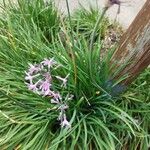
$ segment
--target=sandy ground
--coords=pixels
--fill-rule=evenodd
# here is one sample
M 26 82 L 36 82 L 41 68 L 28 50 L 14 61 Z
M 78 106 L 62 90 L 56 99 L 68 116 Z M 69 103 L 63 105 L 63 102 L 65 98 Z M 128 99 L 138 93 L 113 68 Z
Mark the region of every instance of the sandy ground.
M 118 6 L 115 6 L 115 5 L 108 10 L 107 15 L 108 15 L 110 19 L 114 20 L 116 17 L 116 19 L 124 28 L 128 28 L 128 27 L 132 22 L 137 14 L 140 10 L 146 1 L 147 0 L 120 0 L 123 2 L 121 7 L 121 11 L 120 14 L 117 15 Z M 84 6 L 87 10 L 90 5 L 97 6 L 99 7 L 97 8 L 103 8 L 105 3 L 105 0 L 68 0 L 71 12 L 72 12 L 76 9 L 80 7 L 80 4 Z M 56 0 L 56 4 L 59 8 L 62 11 L 66 13 L 67 13 L 66 8 L 66 0 Z

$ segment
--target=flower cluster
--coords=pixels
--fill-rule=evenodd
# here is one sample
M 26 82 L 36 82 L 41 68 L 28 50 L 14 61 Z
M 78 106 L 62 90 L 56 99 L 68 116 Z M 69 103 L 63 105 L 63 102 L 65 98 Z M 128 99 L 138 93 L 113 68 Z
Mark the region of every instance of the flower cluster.
M 30 90 L 37 94 L 42 96 L 46 96 L 51 98 L 51 103 L 56 105 L 58 109 L 57 109 L 59 112 L 58 120 L 62 123 L 60 123 L 62 127 L 71 127 L 71 125 L 67 120 L 66 115 L 66 111 L 69 107 L 63 100 L 60 90 L 56 90 L 56 88 L 54 88 L 54 83 L 56 80 L 59 84 L 60 82 L 60 89 L 65 88 L 67 87 L 67 83 L 69 75 L 69 74 L 64 77 L 64 78 L 60 76 L 56 75 L 55 76 L 52 72 L 60 67 L 61 65 L 57 63 L 54 59 L 55 58 L 51 58 L 49 59 L 44 59 L 41 63 L 37 64 L 29 64 L 29 68 L 27 72 L 25 72 L 26 76 L 25 75 L 26 84 L 29 90 Z M 70 100 L 74 97 L 73 96 L 69 96 L 69 93 L 65 98 L 65 99 Z

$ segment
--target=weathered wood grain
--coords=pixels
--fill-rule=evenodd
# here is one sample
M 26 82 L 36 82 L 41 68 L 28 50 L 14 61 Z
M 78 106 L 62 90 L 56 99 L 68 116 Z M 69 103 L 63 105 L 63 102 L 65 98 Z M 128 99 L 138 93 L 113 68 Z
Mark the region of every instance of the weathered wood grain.
M 115 79 L 121 78 L 123 76 L 127 74 L 129 77 L 123 81 L 123 84 L 126 85 L 130 84 L 139 74 L 142 71 L 150 64 L 150 0 L 147 0 L 147 1 L 135 19 L 126 32 L 123 36 L 120 42 L 118 50 L 115 52 L 112 58 L 112 62 L 117 64 L 113 67 L 112 72 L 113 72 L 120 66 L 124 64 L 126 64 L 123 68 L 115 77 Z

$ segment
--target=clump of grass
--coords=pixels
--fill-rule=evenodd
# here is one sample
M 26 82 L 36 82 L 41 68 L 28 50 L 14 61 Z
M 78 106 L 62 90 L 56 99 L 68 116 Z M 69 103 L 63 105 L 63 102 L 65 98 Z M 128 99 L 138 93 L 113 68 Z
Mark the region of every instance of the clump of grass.
M 150 106 L 149 108 L 150 96 L 150 77 L 149 79 L 150 72 L 150 68 L 148 68 L 142 73 L 130 87 L 127 92 L 122 95 L 124 101 L 122 103 L 125 107 L 129 109 L 128 112 L 136 121 L 143 129 L 144 136 L 143 136 L 140 134 L 136 137 L 130 139 L 129 137 L 124 137 L 123 140 L 125 141 L 125 138 L 127 142 L 125 142 L 124 143 L 125 147 L 128 149 L 136 149 L 145 150 L 149 149 L 150 145 L 150 137 L 149 132 L 150 128 L 149 124 L 150 124 L 149 112 Z
M 5 22 L 9 23 L 7 28 L 2 20 L 2 32 L 0 35 L 0 63 L 0 149 L 29 149 L 33 150 L 50 149 L 86 149 L 84 150 L 92 149 L 103 150 L 116 149 L 120 150 L 124 148 L 135 149 L 136 147 L 147 150 L 149 146 L 149 137 L 148 133 L 149 129 L 149 94 L 142 91 L 149 88 L 149 84 L 143 81 L 148 78 L 149 73 L 149 69 L 141 75 L 128 91 L 120 96 L 113 97 L 111 94 L 117 95 L 116 90 L 112 90 L 114 85 L 109 83 L 110 76 L 109 67 L 110 62 L 114 49 L 112 47 L 101 59 L 101 49 L 103 46 L 102 42 L 96 42 L 93 47 L 92 52 L 89 51 L 89 42 L 83 33 L 79 37 L 78 33 L 74 32 L 71 38 L 69 30 L 65 31 L 67 42 L 65 46 L 62 42 L 60 36 L 51 43 L 47 44 L 41 38 L 41 31 L 37 30 L 36 34 L 34 35 L 29 32 L 18 23 L 17 24 L 10 19 L 9 15 L 15 11 L 8 10 L 8 16 Z M 67 118 L 70 120 L 71 128 L 64 128 L 60 126 L 57 112 L 54 108 L 54 104 L 51 103 L 51 97 L 47 96 L 43 97 L 30 91 L 25 84 L 25 72 L 28 68 L 28 63 L 39 63 L 45 58 L 51 58 L 53 57 L 62 67 L 60 71 L 54 73 L 65 77 L 69 72 L 68 85 L 66 89 L 61 89 L 62 95 L 69 93 L 74 95 L 73 99 L 68 104 L 69 107 L 66 111 Z M 28 26 L 29 31 L 32 31 L 35 24 L 35 22 L 31 22 L 31 26 Z M 79 23 L 73 23 L 74 27 Z M 72 41 L 72 37 L 77 40 Z M 63 96 L 62 99 L 64 102 L 65 97 Z M 101 41 L 100 37 L 97 41 Z M 19 22 L 19 17 L 16 21 Z M 137 90 L 139 94 L 137 96 Z
M 9 2 L 7 5 L 7 7 L 5 7 L 6 4 L 4 3 L 3 9 L 7 9 L 3 11 L 5 12 L 2 17 L 6 27 L 4 28 L 8 28 L 13 21 L 13 27 L 11 27 L 15 30 L 18 30 L 18 26 L 20 25 L 22 29 L 26 30 L 26 32 L 28 32 L 31 34 L 35 34 L 35 32 L 41 32 L 41 33 L 43 37 L 47 42 L 51 42 L 52 40 L 52 36 L 56 36 L 59 30 L 59 24 L 60 24 L 58 11 L 57 10 L 54 5 L 52 1 L 46 2 L 45 4 L 44 0 L 36 0 L 30 1 L 22 0 L 18 0 L 14 2 L 9 1 Z M 5 18 L 8 17 L 9 17 L 9 22 L 6 22 Z
M 92 6 L 91 5 L 89 9 L 85 9 L 82 5 L 80 8 L 81 9 L 76 10 L 72 17 L 73 27 L 74 31 L 78 33 L 79 35 L 82 34 L 83 36 L 83 33 L 85 37 L 88 38 L 91 34 L 94 28 L 98 18 L 98 16 L 100 16 L 102 12 L 97 8 L 95 8 Z M 100 35 L 102 40 L 103 39 L 104 39 L 106 32 L 110 24 L 111 24 L 107 17 L 104 17 L 103 20 L 104 21 L 100 24 L 99 25 L 96 31 L 95 40 Z

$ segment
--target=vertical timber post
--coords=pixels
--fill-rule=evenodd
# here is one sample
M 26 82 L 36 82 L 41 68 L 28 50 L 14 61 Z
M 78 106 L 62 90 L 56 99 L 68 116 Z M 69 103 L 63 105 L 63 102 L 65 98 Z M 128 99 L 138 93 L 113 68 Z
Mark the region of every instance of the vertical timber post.
M 129 85 L 139 74 L 142 71 L 150 64 L 150 0 L 147 0 L 145 4 L 141 10 L 138 14 L 133 22 L 127 30 L 122 37 L 121 41 L 120 41 L 118 49 L 117 49 L 112 58 L 113 65 L 114 64 L 116 64 L 111 71 L 112 71 L 112 73 L 120 66 L 124 65 L 126 62 L 126 64 L 118 73 L 114 78 L 114 79 L 118 79 L 127 74 L 129 76 L 121 83 L 124 85 Z

